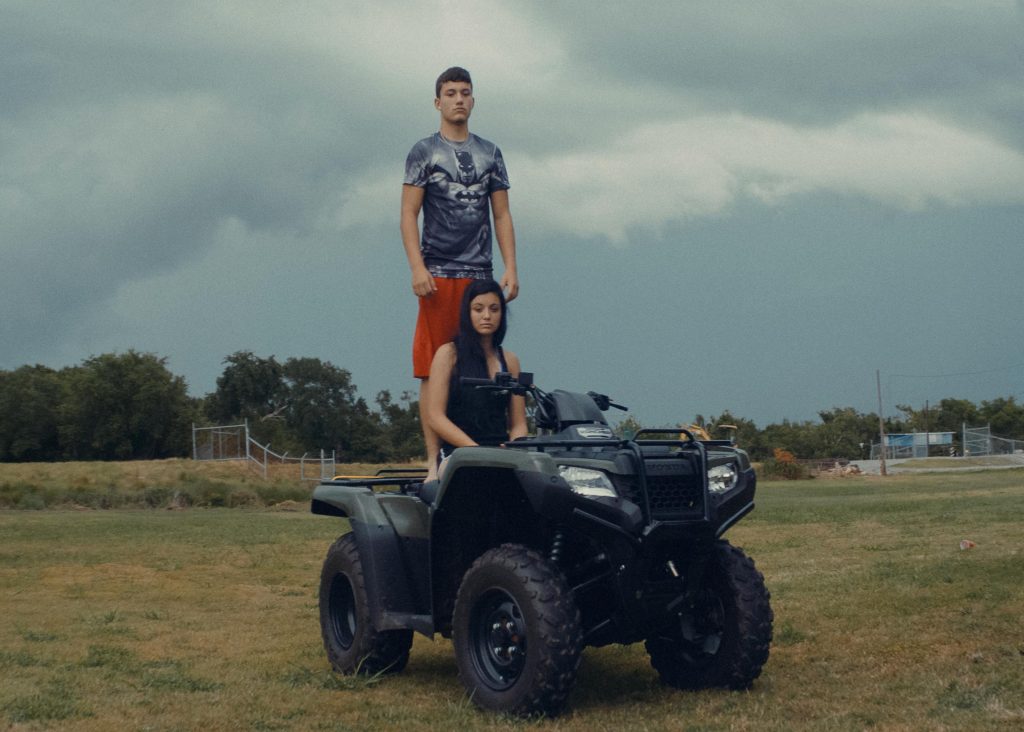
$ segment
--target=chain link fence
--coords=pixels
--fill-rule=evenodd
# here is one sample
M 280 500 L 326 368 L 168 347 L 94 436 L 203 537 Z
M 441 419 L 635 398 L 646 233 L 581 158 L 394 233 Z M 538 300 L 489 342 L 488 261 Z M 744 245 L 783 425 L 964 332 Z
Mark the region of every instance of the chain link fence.
M 982 427 L 969 427 L 964 423 L 960 436 L 961 440 L 959 446 L 951 440 L 936 441 L 931 439 L 924 433 L 915 433 L 912 439 L 905 439 L 911 435 L 886 435 L 885 459 L 903 459 L 941 455 L 968 457 L 1017 454 L 1024 455 L 1024 441 L 992 435 L 990 425 Z M 869 459 L 875 460 L 880 459 L 881 451 L 879 443 L 872 443 Z M 955 433 L 927 433 L 932 437 L 939 435 L 951 435 Z
M 971 428 L 963 425 L 963 437 L 964 455 L 970 456 L 1019 454 L 1024 453 L 1024 441 L 1011 439 L 992 435 L 990 425 L 983 427 L 975 427 Z
M 336 453 L 332 450 L 329 455 L 322 449 L 318 455 L 306 453 L 299 457 L 280 454 L 251 438 L 247 421 L 243 424 L 200 427 L 192 424 L 193 459 L 199 461 L 243 461 L 267 479 L 273 466 L 287 466 L 298 467 L 299 480 L 318 481 L 332 479 L 336 471 Z

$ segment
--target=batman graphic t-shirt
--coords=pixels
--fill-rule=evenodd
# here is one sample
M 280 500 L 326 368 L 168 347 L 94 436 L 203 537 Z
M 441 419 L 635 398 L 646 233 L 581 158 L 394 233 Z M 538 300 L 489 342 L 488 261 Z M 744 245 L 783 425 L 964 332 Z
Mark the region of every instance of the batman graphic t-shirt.
M 449 277 L 488 278 L 492 276 L 492 238 L 489 200 L 492 192 L 510 188 L 508 177 L 500 150 L 496 145 L 473 134 L 461 142 L 447 140 L 439 132 L 415 144 L 407 157 L 404 183 L 425 189 L 424 193 L 421 250 L 425 264 L 434 276 Z

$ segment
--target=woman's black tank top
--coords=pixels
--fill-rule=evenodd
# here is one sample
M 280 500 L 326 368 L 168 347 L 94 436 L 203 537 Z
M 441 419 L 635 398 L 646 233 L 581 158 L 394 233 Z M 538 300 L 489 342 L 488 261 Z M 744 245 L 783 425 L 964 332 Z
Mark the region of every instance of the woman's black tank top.
M 508 441 L 508 410 L 511 398 L 509 393 L 500 391 L 461 385 L 456 378 L 450 387 L 446 413 L 449 419 L 480 445 L 495 446 Z M 499 346 L 497 353 L 501 371 L 508 371 L 503 351 Z M 442 447 L 448 455 L 454 447 L 446 443 Z

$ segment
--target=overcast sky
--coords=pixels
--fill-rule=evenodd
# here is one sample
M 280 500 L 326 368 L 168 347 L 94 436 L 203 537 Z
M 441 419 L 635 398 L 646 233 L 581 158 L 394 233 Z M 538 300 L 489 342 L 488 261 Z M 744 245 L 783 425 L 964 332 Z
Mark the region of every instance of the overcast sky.
M 0 0 L 0 369 L 38 362 L 58 369 L 97 354 L 133 349 L 162 355 L 197 397 L 214 389 L 226 355 L 245 349 L 264 357 L 311 356 L 350 370 L 362 397 L 415 388 L 409 355 L 416 305 L 397 227 L 404 159 L 413 142 L 437 130 L 433 80 L 447 65 L 465 65 L 474 75 L 476 102 L 470 129 L 501 146 L 510 176 L 522 287 L 506 341 L 543 387 L 609 393 L 650 426 L 732 411 L 759 424 L 816 418 L 817 411 L 842 406 L 877 411 L 875 371 L 881 372 L 885 413 L 945 397 L 1024 400 L 1024 2 L 1017 0 L 807 2 L 302 2 L 58 2 Z

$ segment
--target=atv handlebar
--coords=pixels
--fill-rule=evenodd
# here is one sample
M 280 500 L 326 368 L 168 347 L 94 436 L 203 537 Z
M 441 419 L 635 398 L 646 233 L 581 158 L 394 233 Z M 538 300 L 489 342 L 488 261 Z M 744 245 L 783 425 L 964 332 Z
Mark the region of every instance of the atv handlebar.
M 470 377 L 459 377 L 459 384 L 488 390 L 509 392 L 518 396 L 532 395 L 537 409 L 538 422 L 553 423 L 557 422 L 557 416 L 554 412 L 555 408 L 551 396 L 534 384 L 533 373 L 523 371 L 517 376 L 507 372 L 497 372 L 492 380 Z M 629 411 L 627 407 L 614 402 L 606 395 L 591 391 L 586 393 L 601 411 L 606 411 L 613 407 L 620 410 Z
M 606 411 L 611 407 L 624 411 L 628 411 L 628 407 L 619 404 L 611 401 L 607 395 L 601 394 L 591 391 L 586 394 L 592 398 L 601 411 Z
M 459 381 L 462 385 L 491 390 L 508 391 L 514 394 L 522 396 L 534 389 L 532 372 L 520 372 L 518 378 L 509 372 L 496 372 L 494 379 L 485 379 L 469 377 L 460 377 Z

